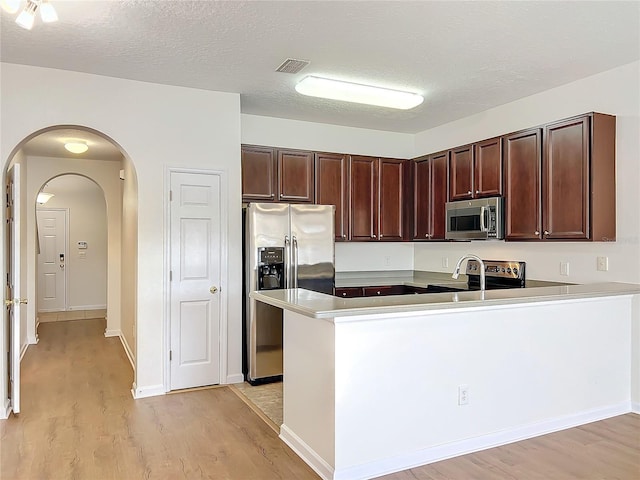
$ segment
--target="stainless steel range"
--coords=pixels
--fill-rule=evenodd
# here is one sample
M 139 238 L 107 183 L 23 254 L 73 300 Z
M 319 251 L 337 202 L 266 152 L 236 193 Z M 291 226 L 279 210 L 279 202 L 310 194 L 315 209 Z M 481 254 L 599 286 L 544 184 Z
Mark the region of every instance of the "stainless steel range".
M 485 268 L 485 290 L 515 288 L 525 288 L 525 277 L 526 263 L 517 261 L 507 261 L 483 260 Z M 465 272 L 467 276 L 468 280 L 466 285 L 438 284 L 430 284 L 427 289 L 430 293 L 468 291 L 480 290 L 480 263 L 476 260 L 468 260 Z

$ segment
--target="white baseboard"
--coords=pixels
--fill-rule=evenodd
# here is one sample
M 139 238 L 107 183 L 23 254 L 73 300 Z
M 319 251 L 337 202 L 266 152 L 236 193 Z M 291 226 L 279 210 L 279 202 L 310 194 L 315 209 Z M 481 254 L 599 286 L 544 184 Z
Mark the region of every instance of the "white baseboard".
M 135 362 L 133 353 L 124 335 L 121 333 L 119 336 L 120 339 L 126 354 L 133 370 L 135 373 Z
M 21 346 L 20 357 L 19 359 L 21 363 L 24 356 L 29 346 L 29 344 L 28 342 Z
M 154 385 L 142 387 L 133 386 L 135 387 L 132 390 L 132 395 L 134 399 L 138 399 L 150 397 L 157 396 L 165 395 L 166 393 L 164 389 L 164 385 L 158 384 L 159 385 Z
M 228 375 L 226 379 L 225 384 L 230 384 L 243 383 L 244 381 L 244 375 L 242 374 L 231 374 L 233 375 Z
M 640 402 L 632 402 L 631 406 L 631 410 L 633 413 L 640 414 Z
M 38 344 L 39 340 L 39 338 L 36 333 L 36 335 L 34 336 L 28 336 L 27 338 L 27 342 L 32 345 Z
M 281 426 L 280 438 L 288 445 L 317 473 L 325 480 L 364 480 L 389 474 L 427 464 L 507 444 L 601 420 L 630 412 L 631 405 L 628 401 L 618 404 L 551 419 L 484 435 L 432 447 L 400 455 L 346 468 L 335 470 L 301 439 L 284 425 Z
M 12 409 L 10 402 L 7 398 L 5 401 L 4 409 L 0 410 L 0 419 L 8 419 Z
M 299 456 L 324 480 L 330 480 L 335 479 L 334 468 L 323 459 L 299 437 L 284 424 L 280 428 L 280 438 Z
M 108 305 L 105 304 L 101 305 L 82 305 L 70 306 L 67 311 L 71 311 L 86 310 L 88 311 L 93 310 L 106 310 Z
M 117 329 L 110 329 L 112 330 L 106 329 L 104 335 L 106 337 L 112 337 L 121 336 L 122 334 L 121 330 Z

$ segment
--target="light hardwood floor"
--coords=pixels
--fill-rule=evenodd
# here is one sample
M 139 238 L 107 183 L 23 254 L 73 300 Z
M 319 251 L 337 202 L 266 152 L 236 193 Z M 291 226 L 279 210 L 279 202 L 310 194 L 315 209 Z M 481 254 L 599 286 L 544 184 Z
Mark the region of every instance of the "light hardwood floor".
M 222 387 L 138 400 L 131 399 L 132 371 L 118 338 L 104 338 L 105 320 L 83 320 L 40 325 L 40 343 L 29 348 L 22 363 L 23 403 L 22 414 L 0 422 L 0 480 L 63 479 L 95 480 L 110 479 L 193 479 L 266 480 L 275 479 L 307 480 L 320 478 L 279 439 L 275 432 L 227 387 Z M 640 480 L 640 415 L 629 414 L 607 420 L 381 477 L 391 480 Z

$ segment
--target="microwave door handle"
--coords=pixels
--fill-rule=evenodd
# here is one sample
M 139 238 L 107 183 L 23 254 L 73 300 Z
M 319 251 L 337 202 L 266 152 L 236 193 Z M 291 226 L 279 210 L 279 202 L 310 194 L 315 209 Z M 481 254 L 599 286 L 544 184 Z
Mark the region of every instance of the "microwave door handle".
M 486 224 L 486 219 L 487 207 L 485 206 L 481 206 L 480 211 L 480 232 L 484 232 L 488 231 Z

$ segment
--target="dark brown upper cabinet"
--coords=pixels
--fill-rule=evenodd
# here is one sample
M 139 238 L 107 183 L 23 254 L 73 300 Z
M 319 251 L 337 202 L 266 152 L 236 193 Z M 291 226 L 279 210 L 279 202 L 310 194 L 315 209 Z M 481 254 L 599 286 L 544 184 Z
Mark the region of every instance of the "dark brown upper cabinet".
M 450 200 L 461 200 L 473 198 L 473 145 L 467 145 L 465 146 L 450 150 L 449 176 L 450 182 L 449 190 L 450 196 Z
M 502 143 L 499 137 L 450 150 L 450 197 L 451 201 L 494 196 L 502 195 Z
M 249 202 L 253 201 L 266 202 L 276 201 L 281 202 L 304 203 L 314 203 L 314 160 L 312 152 L 289 150 L 285 150 L 259 146 L 242 145 L 242 189 L 243 201 Z
M 350 156 L 349 162 L 350 190 L 350 240 L 355 241 L 401 241 L 407 238 L 408 221 L 404 195 L 410 173 L 408 162 L 404 160 L 357 156 Z
M 473 191 L 474 198 L 494 196 L 498 196 L 502 195 L 502 186 L 503 182 L 502 173 L 503 170 L 502 165 L 503 158 L 502 151 L 502 139 L 498 137 L 474 144 L 474 168 Z
M 406 239 L 408 228 L 408 217 L 405 205 L 405 195 L 408 182 L 410 163 L 405 160 L 382 158 L 379 161 L 379 197 L 378 202 L 379 234 L 378 239 L 384 241 L 401 241 Z
M 350 194 L 350 240 L 355 241 L 373 241 L 378 239 L 379 232 L 378 225 L 378 158 L 352 155 L 349 160 Z
M 243 201 L 249 202 L 251 201 L 266 202 L 275 201 L 276 197 L 277 168 L 275 152 L 275 148 L 257 146 L 243 145 L 241 149 L 242 191 Z
M 413 225 L 412 240 L 445 240 L 445 226 L 446 218 L 445 205 L 448 198 L 448 160 L 449 152 L 445 151 L 419 158 L 413 161 Z
M 505 185 L 506 239 L 511 240 L 575 240 L 614 241 L 616 236 L 615 209 L 615 116 L 593 113 L 545 125 L 543 128 L 512 134 L 505 137 Z
M 542 129 L 537 128 L 511 134 L 504 137 L 505 212 L 505 237 L 509 240 L 536 240 L 541 238 L 542 224 L 541 194 L 542 136 Z
M 331 205 L 335 205 L 335 237 L 336 241 L 344 241 L 349 240 L 349 207 L 348 203 L 349 193 L 348 159 L 347 155 L 327 153 L 316 153 L 315 158 L 315 204 Z
M 301 203 L 314 203 L 314 152 L 287 150 L 277 150 L 278 179 L 278 190 L 277 195 L 278 201 L 284 202 Z

